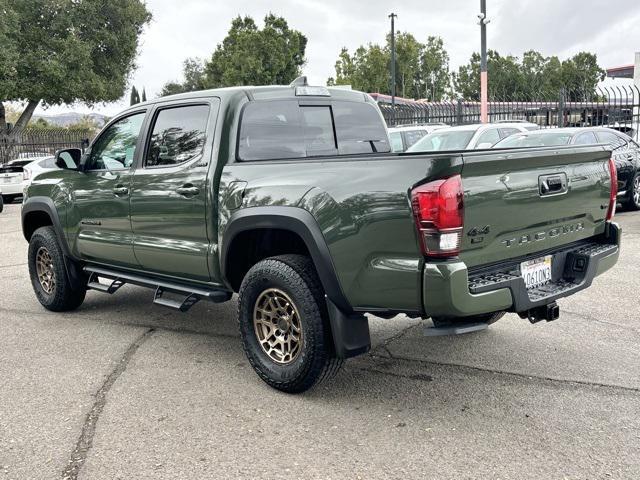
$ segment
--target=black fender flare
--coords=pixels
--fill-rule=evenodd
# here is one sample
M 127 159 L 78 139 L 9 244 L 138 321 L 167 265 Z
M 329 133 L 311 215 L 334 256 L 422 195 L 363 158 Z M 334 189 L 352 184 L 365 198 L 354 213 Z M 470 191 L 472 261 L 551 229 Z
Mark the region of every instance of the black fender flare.
M 57 209 L 52 199 L 44 196 L 28 197 L 22 206 L 21 217 L 21 224 L 24 238 L 29 242 L 25 221 L 28 214 L 32 212 L 42 212 L 47 214 L 51 220 L 59 244 L 63 252 L 66 272 L 74 288 L 80 288 L 86 286 L 86 279 L 84 274 L 79 266 L 76 258 L 71 254 L 65 234 L 58 213 Z
M 326 295 L 340 310 L 350 314 L 353 310 L 344 293 L 339 282 L 329 249 L 322 233 L 314 217 L 307 211 L 299 207 L 276 206 L 265 206 L 263 207 L 249 207 L 235 211 L 231 216 L 228 222 L 221 241 L 220 258 L 220 269 L 223 279 L 227 282 L 227 258 L 228 250 L 234 239 L 239 233 L 250 230 L 274 228 L 293 232 L 301 238 L 309 251 Z
M 65 255 L 69 255 L 70 253 L 64 232 L 58 213 L 56 206 L 51 198 L 43 196 L 33 196 L 35 197 L 30 197 L 23 203 L 21 213 L 21 224 L 24 238 L 29 242 L 25 221 L 28 214 L 34 212 L 43 212 L 47 214 L 51 220 Z

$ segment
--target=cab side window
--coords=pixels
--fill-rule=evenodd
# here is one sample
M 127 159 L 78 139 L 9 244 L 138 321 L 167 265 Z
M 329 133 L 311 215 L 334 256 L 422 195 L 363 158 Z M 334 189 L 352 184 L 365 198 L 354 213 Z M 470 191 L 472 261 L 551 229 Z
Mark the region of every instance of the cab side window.
M 190 105 L 162 109 L 158 112 L 155 118 L 145 160 L 145 167 L 171 167 L 189 161 L 202 153 L 205 142 L 206 130 L 209 113 L 209 105 Z
M 500 137 L 498 129 L 494 128 L 495 129 L 489 129 L 480 135 L 476 144 L 476 148 L 482 144 L 489 144 L 493 145 L 499 141 Z
M 85 168 L 87 170 L 116 170 L 129 169 L 131 166 L 135 157 L 136 146 L 145 114 L 141 112 L 126 117 L 115 122 L 104 131 L 92 146 Z
M 598 142 L 593 132 L 584 132 L 586 133 L 582 133 L 575 138 L 574 144 L 579 145 L 584 145 L 597 144 Z
M 391 143 L 391 147 L 393 152 L 403 152 L 405 149 L 403 143 L 402 134 L 399 132 L 391 132 L 389 135 Z

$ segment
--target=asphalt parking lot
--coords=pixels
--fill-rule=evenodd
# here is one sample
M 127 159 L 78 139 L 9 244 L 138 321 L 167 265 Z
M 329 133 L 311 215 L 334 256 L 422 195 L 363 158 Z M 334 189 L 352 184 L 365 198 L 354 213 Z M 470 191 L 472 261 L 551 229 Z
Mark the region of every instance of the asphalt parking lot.
M 91 291 L 81 309 L 71 314 L 46 313 L 32 293 L 26 265 L 27 246 L 19 227 L 19 205 L 9 205 L 0 215 L 0 339 L 0 479 L 290 478 L 532 478 L 561 479 L 640 478 L 640 303 L 637 286 L 640 267 L 640 213 L 618 213 L 617 220 L 624 227 L 624 244 L 619 266 L 596 280 L 592 288 L 561 302 L 562 316 L 557 322 L 532 325 L 512 314 L 484 332 L 457 337 L 428 338 L 422 335 L 423 322 L 400 317 L 390 320 L 370 318 L 374 347 L 369 355 L 349 361 L 337 378 L 303 395 L 291 396 L 274 391 L 260 381 L 244 358 L 236 330 L 235 304 L 198 304 L 186 315 L 151 305 L 151 291 L 127 286 L 113 296 Z

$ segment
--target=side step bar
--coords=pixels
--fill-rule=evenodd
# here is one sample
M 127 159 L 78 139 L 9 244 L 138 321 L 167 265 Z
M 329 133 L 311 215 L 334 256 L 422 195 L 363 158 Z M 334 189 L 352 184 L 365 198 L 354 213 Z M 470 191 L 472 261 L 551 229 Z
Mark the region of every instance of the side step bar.
M 454 323 L 440 326 L 424 327 L 424 335 L 431 337 L 439 336 L 460 335 L 484 330 L 488 329 L 488 324 L 485 322 L 476 322 L 472 323 Z
M 89 274 L 88 288 L 110 294 L 114 293 L 125 284 L 131 284 L 155 289 L 153 303 L 185 312 L 202 299 L 218 303 L 225 302 L 231 298 L 232 293 L 225 290 L 209 289 L 181 284 L 130 273 L 92 266 L 85 266 L 84 271 Z M 182 298 L 176 300 L 168 298 L 164 294 L 171 294 Z M 100 279 L 107 280 L 111 283 L 101 283 Z

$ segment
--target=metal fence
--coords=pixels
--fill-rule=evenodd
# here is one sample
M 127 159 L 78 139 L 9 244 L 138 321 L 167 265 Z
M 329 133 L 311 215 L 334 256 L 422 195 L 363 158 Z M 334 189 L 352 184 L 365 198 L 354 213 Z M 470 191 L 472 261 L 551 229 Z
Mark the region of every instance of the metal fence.
M 564 90 L 560 90 L 554 100 L 521 99 L 517 100 L 496 100 L 488 102 L 489 122 L 508 121 L 525 121 L 537 124 L 542 128 L 565 127 L 607 126 L 626 133 L 638 141 L 640 118 L 640 89 L 632 85 L 599 87 L 591 95 L 584 95 L 582 101 L 570 101 Z M 432 102 L 396 99 L 395 112 L 392 108 L 391 97 L 386 95 L 373 94 L 389 126 L 414 124 L 443 123 L 450 125 L 460 125 L 480 123 L 480 103 L 476 101 L 468 101 L 460 99 L 454 101 Z
M 58 150 L 66 148 L 85 148 L 89 145 L 89 141 L 93 134 L 89 129 L 44 128 L 43 128 L 26 128 L 14 138 L 11 139 L 0 137 L 0 164 L 14 159 L 21 158 L 53 155 Z

